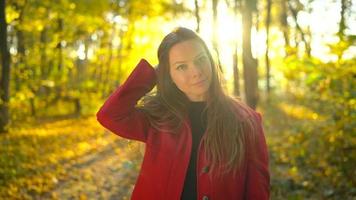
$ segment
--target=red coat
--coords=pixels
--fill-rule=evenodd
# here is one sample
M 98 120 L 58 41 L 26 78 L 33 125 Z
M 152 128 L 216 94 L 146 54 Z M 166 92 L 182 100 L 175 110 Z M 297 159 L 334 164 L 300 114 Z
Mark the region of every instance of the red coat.
M 142 59 L 128 78 L 124 84 L 119 87 L 113 92 L 100 109 L 97 114 L 97 120 L 105 127 L 114 133 L 124 138 L 136 140 L 144 142 L 146 145 L 144 157 L 139 175 L 133 191 L 131 199 L 136 200 L 179 200 L 181 195 L 182 190 L 191 152 L 192 141 L 190 128 L 187 125 L 180 134 L 173 134 L 162 132 L 158 132 L 150 126 L 144 114 L 139 110 L 135 109 L 136 102 L 154 87 L 156 80 L 155 70 L 146 60 Z M 258 159 L 253 161 L 249 160 L 247 163 L 236 176 L 230 175 L 225 177 L 221 180 L 210 181 L 207 172 L 209 164 L 202 156 L 204 152 L 203 143 L 201 143 L 198 149 L 197 172 L 197 194 L 199 200 L 240 200 L 244 199 L 253 200 L 262 200 L 269 199 L 269 184 L 268 156 L 267 147 L 262 126 L 258 127 L 259 133 L 258 145 L 254 146 L 258 153 Z M 254 112 L 256 119 L 261 125 L 261 114 Z

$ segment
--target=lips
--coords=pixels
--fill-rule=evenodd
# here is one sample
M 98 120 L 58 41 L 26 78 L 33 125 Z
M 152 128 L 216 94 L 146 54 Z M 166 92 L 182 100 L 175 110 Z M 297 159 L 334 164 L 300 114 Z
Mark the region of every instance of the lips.
M 205 79 L 203 80 L 202 80 L 198 82 L 193 84 L 193 85 L 197 85 L 201 84 L 207 80 Z

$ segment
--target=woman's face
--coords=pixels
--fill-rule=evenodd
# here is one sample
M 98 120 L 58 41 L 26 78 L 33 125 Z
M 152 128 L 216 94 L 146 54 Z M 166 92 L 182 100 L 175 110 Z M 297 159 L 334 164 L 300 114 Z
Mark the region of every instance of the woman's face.
M 175 44 L 170 50 L 169 53 L 169 67 L 170 75 L 172 80 L 179 89 L 192 101 L 202 101 L 206 100 L 208 90 L 211 82 L 212 72 L 212 65 L 210 61 L 207 53 L 201 44 L 194 40 L 189 40 Z

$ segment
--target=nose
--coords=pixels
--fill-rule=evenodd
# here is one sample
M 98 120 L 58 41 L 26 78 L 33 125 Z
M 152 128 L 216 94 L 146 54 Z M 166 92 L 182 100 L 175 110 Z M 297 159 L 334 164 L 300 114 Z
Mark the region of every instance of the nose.
M 191 75 L 194 77 L 200 77 L 202 74 L 202 67 L 200 65 L 196 64 L 192 64 L 191 71 Z

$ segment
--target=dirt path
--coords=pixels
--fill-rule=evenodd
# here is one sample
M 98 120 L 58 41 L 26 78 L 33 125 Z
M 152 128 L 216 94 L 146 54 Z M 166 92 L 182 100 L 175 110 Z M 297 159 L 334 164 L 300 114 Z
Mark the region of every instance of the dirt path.
M 83 200 L 87 199 L 104 200 L 120 200 L 129 199 L 133 188 L 142 159 L 142 155 L 140 152 L 140 144 L 136 142 L 130 142 L 119 137 L 115 142 L 109 144 L 104 148 L 86 155 L 78 159 L 74 164 L 66 163 L 64 164 L 67 175 L 59 179 L 54 190 L 38 197 L 34 199 L 79 199 Z

